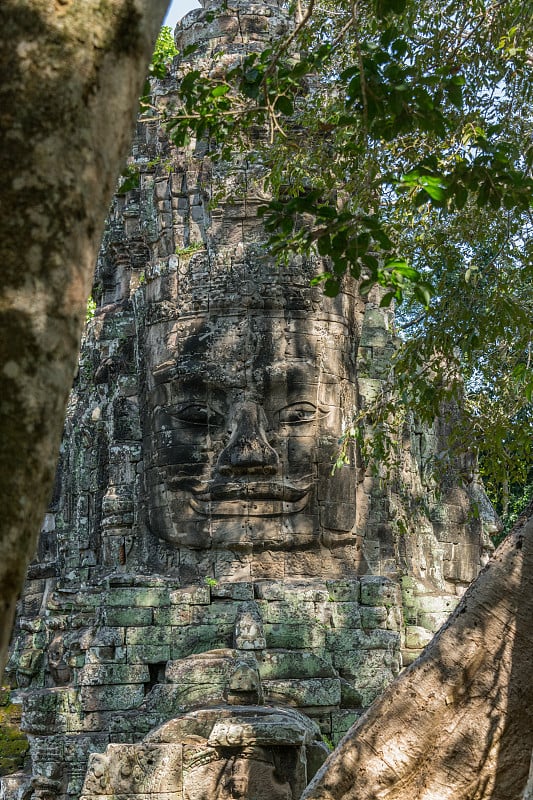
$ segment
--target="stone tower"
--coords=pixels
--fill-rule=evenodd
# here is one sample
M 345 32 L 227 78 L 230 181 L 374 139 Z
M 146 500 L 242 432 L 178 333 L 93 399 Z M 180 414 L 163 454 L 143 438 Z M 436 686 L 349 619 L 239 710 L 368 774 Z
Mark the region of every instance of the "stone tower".
M 205 141 L 176 150 L 157 119 L 139 123 L 131 158 L 140 171 L 140 187 L 115 197 L 95 275 L 97 311 L 87 330 L 66 423 L 55 495 L 42 530 L 38 556 L 31 566 L 18 617 L 8 674 L 23 709 L 22 726 L 30 747 L 24 771 L 4 777 L 4 797 L 66 798 L 111 797 L 169 800 L 297 798 L 326 755 L 378 693 L 421 650 L 477 572 L 487 548 L 490 512 L 476 483 L 449 482 L 438 494 L 426 472 L 442 433 L 413 427 L 399 444 L 401 466 L 395 478 L 383 484 L 353 451 L 350 464 L 332 476 L 331 465 L 344 424 L 380 388 L 393 347 L 390 313 L 379 308 L 379 297 L 360 298 L 354 285 L 332 301 L 309 283 L 325 264 L 297 257 L 279 269 L 268 251 L 256 208 L 264 201 L 260 167 L 250 154 L 237 153 L 231 162 L 211 162 Z M 278 2 L 236 0 L 189 13 L 176 31 L 180 51 L 195 43 L 194 66 L 206 70 L 219 50 L 229 62 L 284 36 L 291 23 Z M 185 61 L 176 60 L 171 76 L 154 87 L 156 105 L 171 105 Z M 474 494 L 483 515 L 471 514 Z

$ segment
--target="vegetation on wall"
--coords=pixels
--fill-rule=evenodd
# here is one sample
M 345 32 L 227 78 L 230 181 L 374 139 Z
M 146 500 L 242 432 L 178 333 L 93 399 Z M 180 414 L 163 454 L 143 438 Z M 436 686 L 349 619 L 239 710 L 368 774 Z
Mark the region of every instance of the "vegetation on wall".
M 21 711 L 21 706 L 11 703 L 9 699 L 9 690 L 5 688 L 0 688 L 0 776 L 11 774 L 22 768 L 29 749 L 29 743 L 27 737 L 20 731 Z
M 357 279 L 364 295 L 377 284 L 383 286 L 381 305 L 398 304 L 398 350 L 385 391 L 350 427 L 344 438 L 356 435 L 384 462 L 394 457 L 391 447 L 406 415 L 412 414 L 427 424 L 444 411 L 452 430 L 448 449 L 440 454 L 441 469 L 467 448 L 481 458 L 481 466 L 494 497 L 505 495 L 511 483 L 525 481 L 530 461 L 533 379 L 530 327 L 533 297 L 532 134 L 533 11 L 526 2 L 377 0 L 311 3 L 291 5 L 298 23 L 288 37 L 260 54 L 251 53 L 210 79 L 188 64 L 188 52 L 179 56 L 181 106 L 167 111 L 167 127 L 178 146 L 193 135 L 211 140 L 213 157 L 227 157 L 236 147 L 249 148 L 248 132 L 263 123 L 270 135 L 253 144 L 265 169 L 265 184 L 272 197 L 262 210 L 273 250 L 283 259 L 294 253 L 319 253 L 329 266 L 318 279 L 327 295 L 335 295 L 350 277 Z

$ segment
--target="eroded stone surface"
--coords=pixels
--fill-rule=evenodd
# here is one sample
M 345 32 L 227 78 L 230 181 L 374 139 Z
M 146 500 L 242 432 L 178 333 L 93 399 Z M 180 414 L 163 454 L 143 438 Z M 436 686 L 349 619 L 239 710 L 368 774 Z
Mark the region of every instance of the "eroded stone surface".
M 224 706 L 183 715 L 156 729 L 138 745 L 109 745 L 104 754 L 93 754 L 90 759 L 81 797 L 154 796 L 168 800 L 200 798 L 273 798 L 287 800 L 298 797 L 318 766 L 327 756 L 328 750 L 321 742 L 318 726 L 296 711 L 253 706 L 229 708 Z
M 30 566 L 12 647 L 9 675 L 23 702 L 22 726 L 29 736 L 31 763 L 26 776 L 4 782 L 5 800 L 14 800 L 22 786 L 36 797 L 198 800 L 206 797 L 296 799 L 325 756 L 319 734 L 336 743 L 370 703 L 416 654 L 446 617 L 481 565 L 488 537 L 471 511 L 471 497 L 482 491 L 474 480 L 464 486 L 452 480 L 438 493 L 426 469 L 445 432 L 413 428 L 402 444 L 400 473 L 384 486 L 352 452 L 349 466 L 331 476 L 331 465 L 344 424 L 379 388 L 394 348 L 389 311 L 380 309 L 377 293 L 360 299 L 355 284 L 331 301 L 308 281 L 327 264 L 295 258 L 280 270 L 274 266 L 256 211 L 263 199 L 260 166 L 244 153 L 230 163 L 210 162 L 202 142 L 177 151 L 156 121 L 139 124 L 132 157 L 140 172 L 140 188 L 115 198 L 96 272 L 97 312 L 87 332 L 67 419 L 55 496 L 43 528 L 38 559 Z M 202 70 L 221 47 L 229 61 L 280 37 L 290 24 L 276 3 L 252 4 L 237 0 L 212 19 L 204 9 L 189 14 L 177 30 L 179 50 L 196 41 L 195 63 Z M 181 66 L 176 63 L 172 77 L 154 87 L 158 104 L 171 104 Z

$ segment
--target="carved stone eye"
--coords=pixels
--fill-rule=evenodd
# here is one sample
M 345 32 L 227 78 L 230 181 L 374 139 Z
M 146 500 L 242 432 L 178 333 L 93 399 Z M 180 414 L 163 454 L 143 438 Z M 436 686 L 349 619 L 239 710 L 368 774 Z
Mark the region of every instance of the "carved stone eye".
M 303 402 L 299 403 L 293 403 L 281 409 L 278 413 L 279 422 L 282 424 L 291 425 L 296 425 L 308 423 L 314 421 L 317 417 L 319 412 L 316 406 L 309 402 Z
M 223 416 L 215 410 L 206 405 L 199 403 L 191 402 L 178 407 L 174 409 L 170 412 L 170 416 L 188 424 L 208 426 L 209 425 L 221 425 L 224 421 Z

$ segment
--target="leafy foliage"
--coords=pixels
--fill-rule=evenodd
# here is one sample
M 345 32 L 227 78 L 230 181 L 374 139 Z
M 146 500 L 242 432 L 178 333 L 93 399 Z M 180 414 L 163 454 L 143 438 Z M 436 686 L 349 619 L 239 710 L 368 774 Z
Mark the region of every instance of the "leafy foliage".
M 349 429 L 344 440 L 372 428 L 374 455 L 386 460 L 392 427 L 399 428 L 409 413 L 429 423 L 448 408 L 453 421 L 449 450 L 441 456 L 444 462 L 468 446 L 482 455 L 482 467 L 495 491 L 511 479 L 525 476 L 530 458 L 532 375 L 530 334 L 533 242 L 531 213 L 533 153 L 531 91 L 533 67 L 533 9 L 521 0 L 494 2 L 487 0 L 364 0 L 353 2 L 311 1 L 304 11 L 297 2 L 300 21 L 281 43 L 209 70 L 209 77 L 197 65 L 192 69 L 188 53 L 180 54 L 180 105 L 167 111 L 166 123 L 174 143 L 180 147 L 193 135 L 209 141 L 213 158 L 229 158 L 235 149 L 256 150 L 271 199 L 261 211 L 273 250 L 283 259 L 294 253 L 320 254 L 329 267 L 316 279 L 330 297 L 341 291 L 346 281 L 356 279 L 363 295 L 380 285 L 380 305 L 401 304 L 397 333 L 400 346 L 381 396 Z
M 149 67 L 149 76 L 145 82 L 140 100 L 140 111 L 142 115 L 150 116 L 158 113 L 157 108 L 151 103 L 151 79 L 157 79 L 161 80 L 167 77 L 171 65 L 178 52 L 174 42 L 173 32 L 171 26 L 163 26 L 160 30 Z M 138 166 L 133 162 L 127 164 L 121 173 L 120 182 L 117 193 L 122 195 L 140 186 L 140 176 Z
M 495 541 L 496 546 L 512 528 L 520 516 L 527 508 L 533 499 L 533 484 L 530 479 L 526 484 L 515 484 L 512 488 L 508 502 L 506 507 L 501 507 L 501 513 L 505 520 L 503 529 Z
M 86 323 L 90 322 L 94 318 L 97 306 L 96 302 L 92 296 L 89 296 L 86 307 Z
M 171 26 L 163 26 L 160 31 L 156 43 L 150 66 L 150 74 L 156 78 L 162 78 L 166 77 L 167 71 L 175 56 L 179 55 L 175 44 Z

